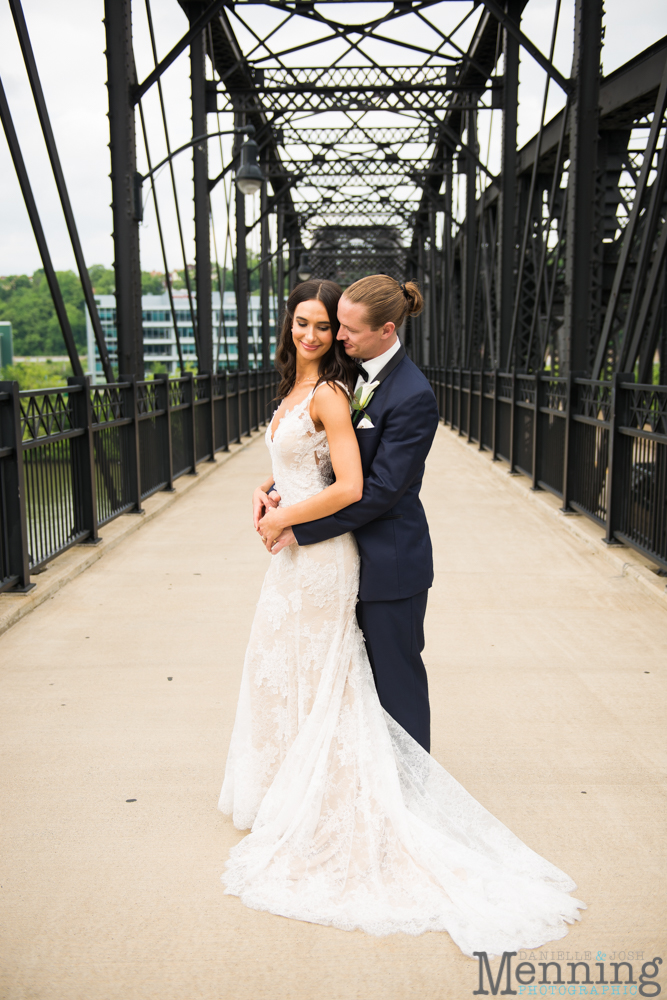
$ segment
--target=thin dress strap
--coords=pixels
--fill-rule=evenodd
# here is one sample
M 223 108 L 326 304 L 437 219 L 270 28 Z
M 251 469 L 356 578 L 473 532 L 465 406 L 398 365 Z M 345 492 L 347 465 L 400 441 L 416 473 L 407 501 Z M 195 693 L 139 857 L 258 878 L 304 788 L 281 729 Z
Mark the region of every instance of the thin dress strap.
M 341 387 L 349 398 L 350 393 L 348 387 L 343 383 L 338 380 L 333 380 L 335 384 Z M 314 388 L 311 392 L 311 398 L 314 394 L 322 385 L 329 384 L 328 382 L 319 382 Z

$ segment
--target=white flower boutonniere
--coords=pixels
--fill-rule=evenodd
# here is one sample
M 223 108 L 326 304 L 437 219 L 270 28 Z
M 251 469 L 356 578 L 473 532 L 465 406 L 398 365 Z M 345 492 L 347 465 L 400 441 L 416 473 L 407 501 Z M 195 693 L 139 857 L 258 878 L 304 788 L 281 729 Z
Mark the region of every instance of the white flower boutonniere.
M 373 425 L 365 412 L 365 408 L 369 403 L 373 396 L 375 390 L 381 382 L 374 381 L 370 383 L 364 383 L 357 389 L 352 398 L 351 403 L 352 410 L 355 411 L 353 417 L 353 425 L 361 427 L 372 427 Z

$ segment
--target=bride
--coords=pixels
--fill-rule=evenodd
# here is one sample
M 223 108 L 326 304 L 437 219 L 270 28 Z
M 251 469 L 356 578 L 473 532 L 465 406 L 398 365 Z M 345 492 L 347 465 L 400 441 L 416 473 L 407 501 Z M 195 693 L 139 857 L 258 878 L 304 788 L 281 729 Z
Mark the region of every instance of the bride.
M 250 635 L 219 808 L 232 816 L 235 827 L 252 830 L 231 852 L 223 879 L 228 893 L 238 895 L 247 906 L 294 918 L 377 935 L 446 930 L 465 955 L 530 949 L 563 937 L 585 904 L 567 895 L 576 886 L 568 876 L 528 848 L 480 804 L 382 709 L 355 611 L 359 582 L 359 555 L 352 531 L 314 544 L 285 546 L 273 557 L 265 578 Z M 289 298 L 277 356 L 283 377 L 279 392 L 282 401 L 265 433 L 273 472 L 253 496 L 255 525 L 270 551 L 282 529 L 326 517 L 361 499 L 363 487 L 362 465 L 349 407 L 358 370 L 337 340 L 340 287 L 329 281 L 310 281 L 297 286 Z

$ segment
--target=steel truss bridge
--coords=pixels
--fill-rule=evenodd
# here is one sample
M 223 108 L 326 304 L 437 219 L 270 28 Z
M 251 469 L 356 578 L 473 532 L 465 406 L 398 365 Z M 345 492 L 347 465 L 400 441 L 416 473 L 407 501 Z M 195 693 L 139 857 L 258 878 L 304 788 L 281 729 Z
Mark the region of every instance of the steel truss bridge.
M 47 517 L 38 503 L 22 514 L 21 545 L 6 534 L 0 554 L 0 590 L 29 579 L 29 570 L 134 504 L 260 423 L 271 387 L 270 296 L 281 313 L 286 296 L 305 271 L 347 284 L 364 274 L 380 271 L 421 283 L 427 307 L 402 333 L 411 358 L 429 373 L 447 421 L 544 487 L 607 527 L 608 540 L 629 542 L 667 568 L 667 37 L 603 77 L 603 0 L 575 0 L 573 22 L 564 23 L 556 0 L 550 44 L 541 51 L 521 25 L 527 0 L 379 0 L 361 4 L 345 0 L 178 0 L 190 27 L 168 53 L 157 51 L 149 1 L 105 0 L 119 377 L 112 371 L 20 2 L 9 0 L 73 246 L 107 384 L 82 402 L 82 371 L 6 99 L 0 85 L 0 113 L 78 384 L 71 392 L 19 394 L 4 384 L 11 440 L 0 442 L 0 459 L 16 456 L 12 482 L 22 483 L 19 456 L 87 435 L 88 445 L 70 448 L 83 464 L 58 503 L 70 511 L 56 542 L 28 543 L 29 518 Z M 144 189 L 151 185 L 170 297 L 175 250 L 164 239 L 154 174 L 178 154 L 192 157 L 196 296 L 185 266 L 200 373 L 186 373 L 180 348 L 182 376 L 162 386 L 144 380 L 141 299 L 140 240 Z M 236 186 L 229 187 L 225 244 L 234 239 L 233 268 L 238 318 L 238 366 L 223 372 L 211 303 L 212 274 L 219 263 L 211 238 L 212 191 L 238 173 L 248 157 L 248 133 L 253 131 L 262 176 L 259 212 L 253 221 Z M 189 59 L 192 141 L 177 150 L 170 146 L 162 77 L 178 58 Z M 520 60 L 540 66 L 545 82 L 537 131 L 521 149 L 517 145 Z M 248 237 L 259 230 L 262 369 L 248 370 Z M 147 16 L 155 68 L 142 80 L 136 75 L 132 18 Z M 149 145 L 148 98 L 157 93 L 168 157 L 156 166 Z M 236 130 L 232 152 L 217 174 L 210 164 L 212 138 Z M 574 35 L 574 57 L 569 75 L 553 62 L 559 31 Z M 501 138 L 495 161 L 482 146 L 494 115 Z M 184 265 L 183 208 L 173 185 Z M 562 110 L 548 117 L 548 94 L 561 94 Z M 75 504 L 76 478 L 88 484 Z

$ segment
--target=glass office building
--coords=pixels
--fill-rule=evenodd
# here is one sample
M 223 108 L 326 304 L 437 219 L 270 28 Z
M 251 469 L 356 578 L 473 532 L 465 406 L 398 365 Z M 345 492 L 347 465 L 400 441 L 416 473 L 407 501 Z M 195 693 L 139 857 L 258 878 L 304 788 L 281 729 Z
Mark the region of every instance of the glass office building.
M 162 295 L 142 295 L 142 319 L 145 369 L 147 373 L 157 370 L 179 375 L 179 363 L 174 326 L 168 295 L 165 291 Z M 213 356 L 218 358 L 218 368 L 235 368 L 237 364 L 237 316 L 235 293 L 224 292 L 222 323 L 220 312 L 220 293 L 212 292 L 213 331 Z M 174 309 L 184 363 L 192 362 L 196 366 L 197 356 L 189 302 L 186 290 L 173 290 Z M 114 295 L 95 295 L 100 318 L 112 366 L 117 367 L 116 307 Z M 261 339 L 261 313 L 259 295 L 249 297 L 248 322 L 248 351 L 250 368 L 260 367 L 262 362 Z M 93 375 L 95 381 L 104 381 L 91 323 L 87 315 L 88 372 Z M 271 358 L 275 351 L 276 302 L 271 298 L 269 323 Z

